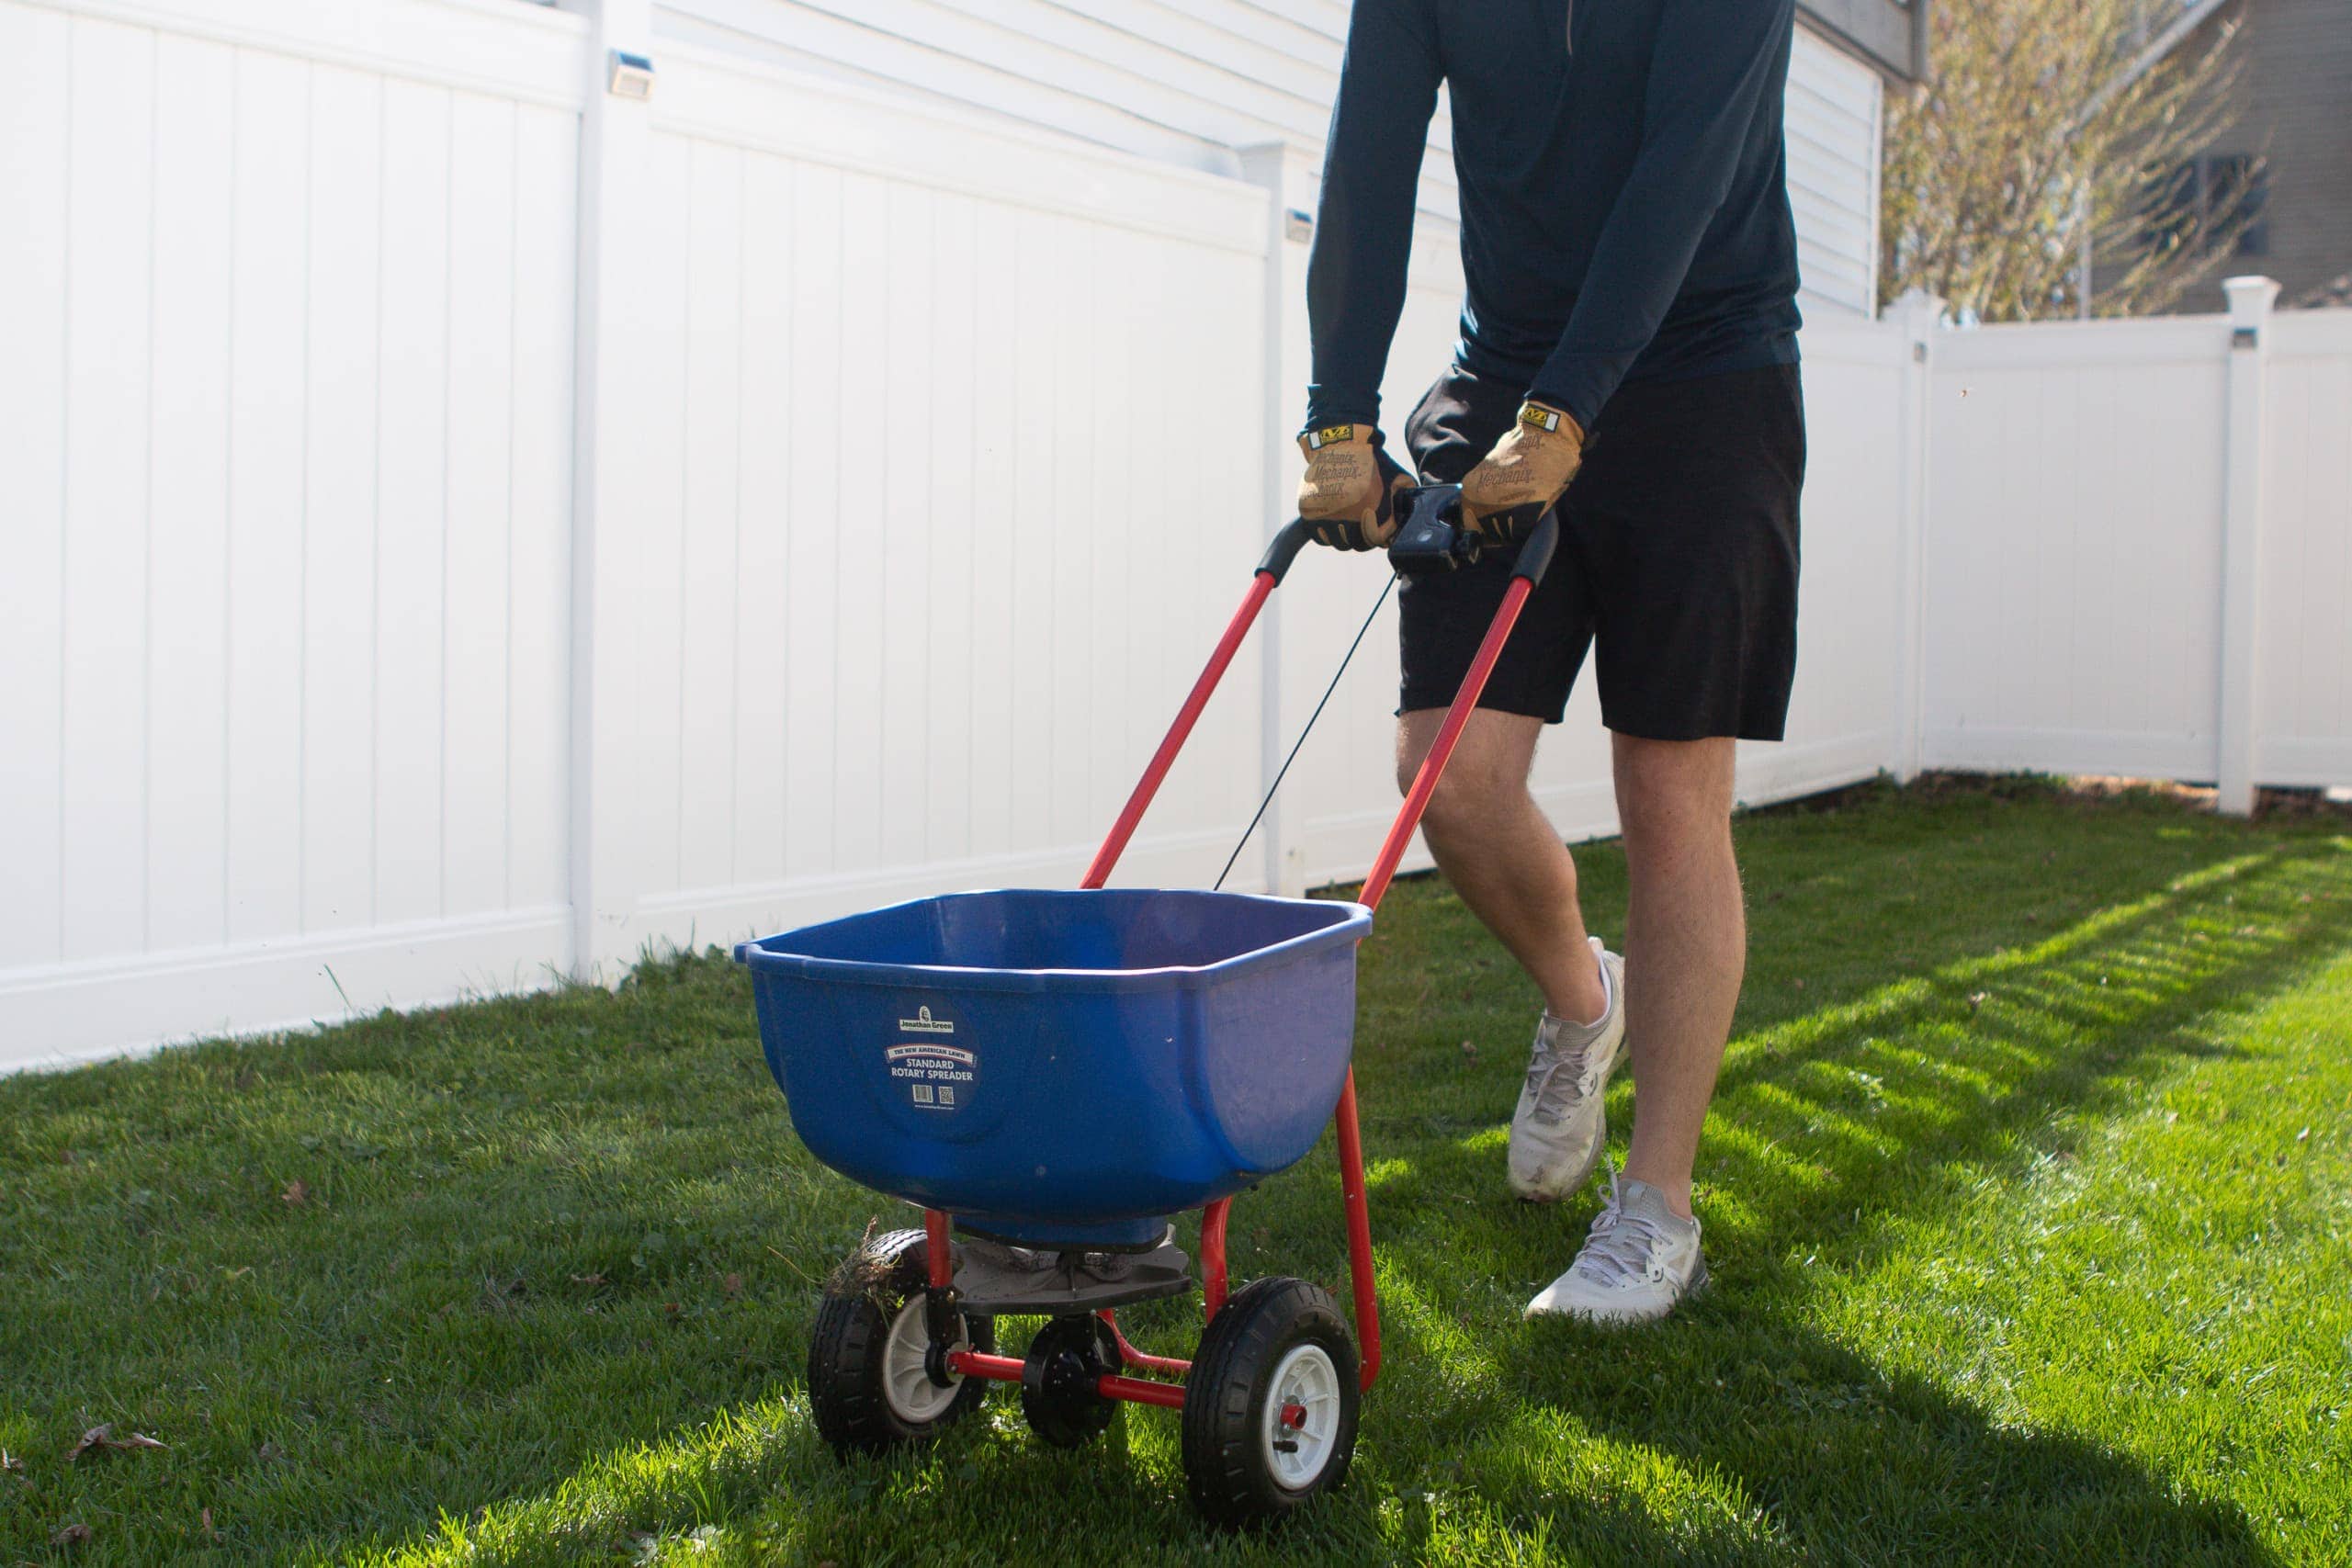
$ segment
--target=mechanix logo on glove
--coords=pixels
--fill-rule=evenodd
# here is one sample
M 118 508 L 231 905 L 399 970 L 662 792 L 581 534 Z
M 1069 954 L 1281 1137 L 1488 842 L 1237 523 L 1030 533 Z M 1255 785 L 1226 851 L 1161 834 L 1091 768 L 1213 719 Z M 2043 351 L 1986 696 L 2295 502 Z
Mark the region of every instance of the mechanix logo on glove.
M 1385 454 L 1379 433 L 1369 424 L 1347 423 L 1309 430 L 1297 437 L 1307 464 L 1298 492 L 1298 515 L 1311 525 L 1317 542 L 1337 548 L 1363 551 L 1385 547 L 1398 527 L 1396 491 L 1412 484 L 1411 477 Z
M 1523 403 L 1512 426 L 1463 481 L 1464 521 L 1491 544 L 1510 547 L 1523 538 L 1565 493 L 1580 463 L 1585 436 L 1574 419 L 1556 408 L 1531 400 Z

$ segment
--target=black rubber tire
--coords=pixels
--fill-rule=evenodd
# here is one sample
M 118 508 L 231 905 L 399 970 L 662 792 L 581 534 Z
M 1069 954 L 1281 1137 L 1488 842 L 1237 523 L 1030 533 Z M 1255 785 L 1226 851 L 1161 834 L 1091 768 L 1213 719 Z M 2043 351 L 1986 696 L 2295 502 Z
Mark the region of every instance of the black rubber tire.
M 1045 1379 L 1049 1359 L 1072 1358 L 1077 1365 L 1070 1367 L 1083 1383 L 1103 1373 L 1122 1371 L 1124 1363 L 1110 1326 L 1093 1314 L 1057 1316 L 1038 1330 L 1025 1357 L 1021 1399 L 1023 1415 L 1034 1433 L 1046 1445 L 1065 1449 L 1078 1449 L 1110 1427 L 1121 1410 L 1120 1403 L 1066 1385 L 1058 1389 L 1046 1386 Z
M 1188 1381 L 1182 1417 L 1182 1456 L 1192 1502 L 1211 1523 L 1228 1528 L 1265 1524 L 1295 1514 L 1342 1484 L 1352 1456 L 1360 1408 L 1359 1361 L 1351 1331 L 1328 1291 L 1307 1281 L 1279 1276 L 1256 1281 L 1231 1296 L 1203 1336 Z M 1340 1409 L 1330 1456 L 1312 1481 L 1296 1490 L 1284 1485 L 1271 1468 L 1259 1438 L 1275 1371 L 1290 1350 L 1309 1341 L 1323 1348 L 1339 1377 Z
M 884 1353 L 891 1324 L 910 1302 L 919 1302 L 927 1280 L 923 1231 L 904 1229 L 870 1238 L 827 1282 L 812 1329 L 807 1381 L 819 1433 L 842 1460 L 932 1439 L 984 1400 L 989 1380 L 966 1379 L 944 1411 L 928 1421 L 910 1422 L 893 1410 L 883 1391 Z M 992 1352 L 995 1346 L 991 1318 L 967 1314 L 962 1321 L 971 1348 Z

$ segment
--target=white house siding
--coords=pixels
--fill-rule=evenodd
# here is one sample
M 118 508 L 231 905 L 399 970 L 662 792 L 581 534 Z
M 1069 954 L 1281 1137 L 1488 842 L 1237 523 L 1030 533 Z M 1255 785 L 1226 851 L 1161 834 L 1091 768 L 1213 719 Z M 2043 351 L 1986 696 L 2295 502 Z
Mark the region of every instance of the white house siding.
M 656 7 L 656 25 L 666 36 L 1004 117 L 1140 155 L 1223 174 L 1238 174 L 1238 150 L 1279 141 L 1318 164 L 1350 12 L 1341 0 L 671 0 Z M 1797 214 L 1806 310 L 1815 316 L 1872 313 L 1880 80 L 1874 71 L 1803 26 L 1792 68 L 1788 112 L 1791 196 Z M 1459 210 L 1444 105 L 1432 120 L 1419 199 L 1423 224 L 1450 235 Z
M 1875 315 L 1883 82 L 1877 72 L 1801 26 L 1792 65 L 1786 115 L 1789 189 L 1797 226 L 1804 308 L 1810 320 Z

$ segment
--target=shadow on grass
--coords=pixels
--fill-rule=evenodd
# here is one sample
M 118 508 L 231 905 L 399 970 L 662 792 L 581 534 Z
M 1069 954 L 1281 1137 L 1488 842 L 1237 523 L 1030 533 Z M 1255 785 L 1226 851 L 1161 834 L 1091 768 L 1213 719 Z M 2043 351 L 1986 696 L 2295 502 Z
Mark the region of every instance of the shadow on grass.
M 2168 1560 L 2267 1561 L 2270 1555 L 2234 1505 L 2194 1499 L 2129 1461 L 2066 1433 L 2003 1427 L 1920 1377 L 1888 1374 L 1805 1322 L 1809 1271 L 1861 1272 L 1893 1250 L 1885 1222 L 1917 1222 L 1957 1206 L 1986 1179 L 2016 1175 L 2035 1161 L 2071 1160 L 2075 1128 L 2121 1104 L 2177 1061 L 2216 1050 L 2205 1022 L 2290 985 L 2352 942 L 2352 908 L 2309 897 L 2342 852 L 2320 843 L 2301 853 L 2276 850 L 2203 868 L 2026 950 L 1961 961 L 1765 1029 L 1743 1043 L 1724 1072 L 1707 1147 L 1709 1249 L 1719 1288 L 1665 1329 L 1633 1337 L 1551 1324 L 1492 1340 L 1493 1398 L 1415 1404 L 1468 1472 L 1487 1468 L 1528 1437 L 1496 1402 L 1521 1401 L 1551 1412 L 1561 1427 L 1645 1447 L 1730 1481 L 1770 1540 L 1810 1556 L 1858 1560 L 2105 1560 L 2152 1552 Z M 1540 1281 L 1564 1262 L 1558 1224 L 1457 1196 L 1491 1188 L 1498 1139 L 1464 1138 L 1389 1174 L 1375 1189 L 1392 1297 L 1428 1292 L 1422 1320 L 1451 1312 L 1475 1319 L 1491 1306 L 1460 1280 Z M 1503 1506 L 1600 1551 L 1660 1551 L 1649 1517 L 1582 1495 L 1548 1499 L 1532 1491 Z M 1396 1349 L 1400 1370 L 1425 1359 L 1409 1317 Z
M 1566 1215 L 1498 1202 L 1499 1142 L 1405 1116 L 1374 1122 L 1391 1373 L 1370 1404 L 1357 1487 L 1283 1544 L 1281 1556 L 1359 1561 L 1430 1547 L 1450 1495 L 1468 1494 L 1521 1543 L 1597 1557 L 1778 1556 L 1862 1561 L 2166 1558 L 2260 1562 L 2270 1556 L 2234 1506 L 2193 1498 L 2131 1461 L 2066 1433 L 2007 1427 L 1925 1378 L 1885 1371 L 1806 1321 L 1808 1269 L 1864 1269 L 1887 1249 L 1883 1223 L 1949 1210 L 1982 1181 L 2067 1153 L 2068 1127 L 2118 1106 L 2178 1059 L 2213 1049 L 2199 1021 L 2259 1000 L 2352 941 L 2352 920 L 2337 905 L 2300 902 L 2332 848 L 2319 844 L 2240 855 L 2145 879 L 2055 934 L 2017 950 L 1953 957 L 1896 983 L 1756 1021 L 1726 1067 L 1709 1139 L 1710 1251 L 1722 1287 L 1663 1332 L 1634 1338 L 1514 1321 L 1527 1288 L 1561 1266 Z M 763 1437 L 739 1453 L 746 1429 L 722 1415 L 713 1438 L 680 1432 L 668 1482 L 635 1495 L 619 1481 L 566 1512 L 610 1535 L 616 1520 L 747 1519 L 772 1490 L 788 1488 L 805 1517 L 778 1537 L 847 1561 L 895 1549 L 904 1508 L 920 1500 L 948 1537 L 1004 1549 L 1003 1520 L 1021 1517 L 1048 1536 L 1073 1486 L 1094 1506 L 1164 1516 L 1155 1530 L 1171 1557 L 1211 1550 L 1170 1484 L 1173 1427 L 1140 1438 L 1137 1453 L 1051 1454 L 983 1427 L 910 1462 L 836 1469 L 812 1438 L 788 1372 Z M 1340 1282 L 1328 1152 L 1250 1201 L 1255 1261 Z M 1601 1472 L 1558 1473 L 1542 1455 L 1575 1440 L 1620 1452 L 1644 1449 L 1726 1484 L 1731 1519 L 1668 1519 Z M 560 1560 L 586 1538 L 559 1532 L 512 1554 Z M 1396 1496 L 1432 1498 L 1382 1526 L 1374 1510 Z M 1163 1348 L 1178 1348 L 1182 1314 L 1159 1313 Z M 1217 1544 L 1219 1555 L 1259 1556 L 1245 1541 Z M 1367 1041 L 1368 1074 L 1391 1051 Z

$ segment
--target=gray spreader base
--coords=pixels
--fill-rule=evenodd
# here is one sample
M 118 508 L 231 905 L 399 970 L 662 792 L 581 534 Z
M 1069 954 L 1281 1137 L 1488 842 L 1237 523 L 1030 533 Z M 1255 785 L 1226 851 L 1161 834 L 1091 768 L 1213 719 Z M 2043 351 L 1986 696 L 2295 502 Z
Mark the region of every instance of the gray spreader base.
M 1186 1293 L 1193 1285 L 1188 1255 L 1175 1243 L 1172 1226 L 1158 1247 L 1144 1253 L 1068 1252 L 1038 1255 L 1055 1259 L 1048 1268 L 1019 1269 L 990 1256 L 989 1248 L 963 1246 L 955 1280 L 964 1311 L 993 1315 L 1012 1314 L 1056 1316 L 1086 1313 Z

